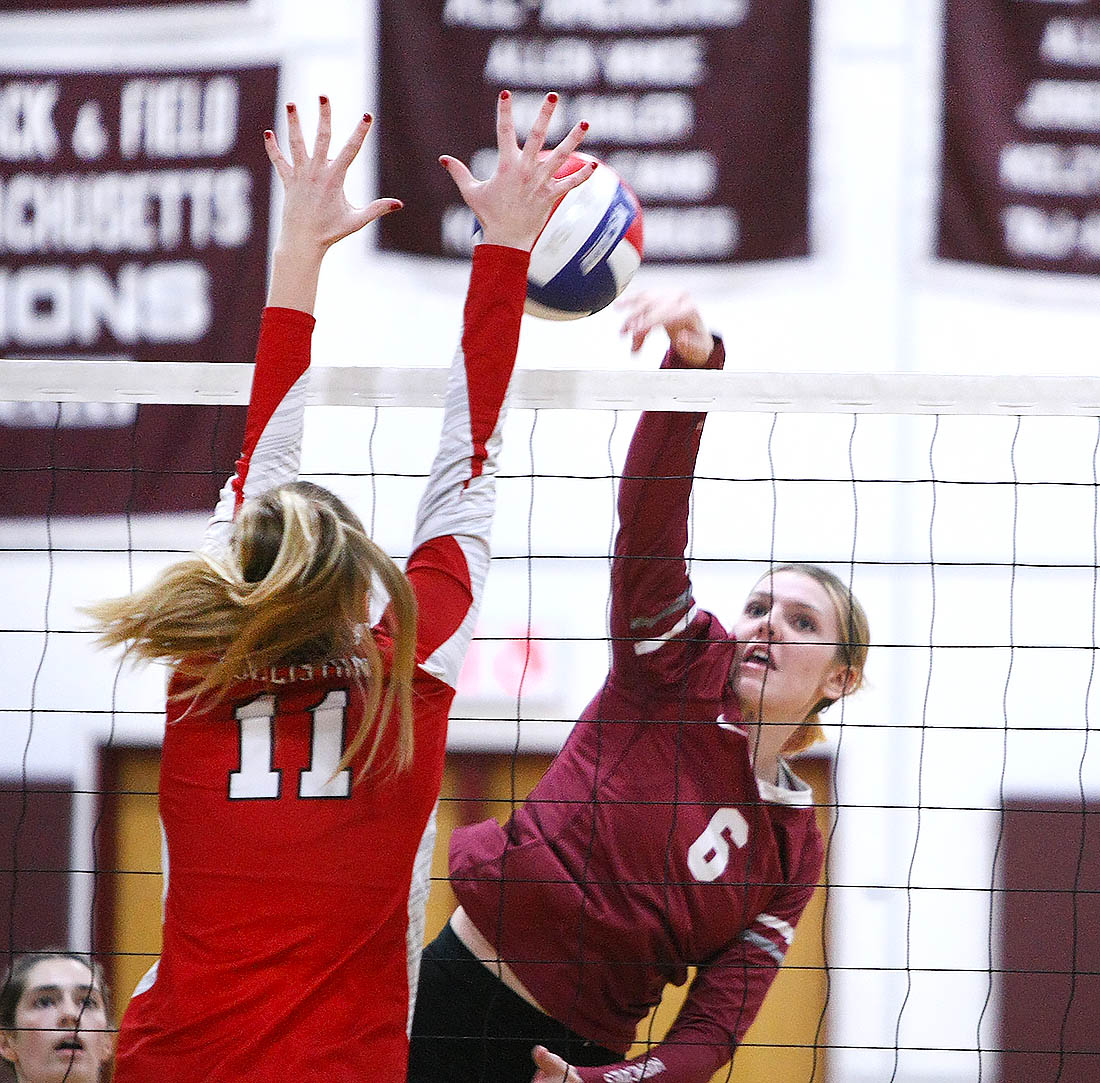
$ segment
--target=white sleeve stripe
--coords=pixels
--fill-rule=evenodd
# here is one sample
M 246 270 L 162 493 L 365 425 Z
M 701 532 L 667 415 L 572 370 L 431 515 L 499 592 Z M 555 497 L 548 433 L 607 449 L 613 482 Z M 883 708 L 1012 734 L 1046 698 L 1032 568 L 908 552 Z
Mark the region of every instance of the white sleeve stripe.
M 634 652 L 639 656 L 652 653 L 661 648 L 666 643 L 686 630 L 697 613 L 697 606 L 693 604 L 685 616 L 666 632 L 657 637 L 639 641 L 634 644 Z
M 637 617 L 630 620 L 630 629 L 635 630 L 653 627 L 677 612 L 688 607 L 691 600 L 691 588 L 685 591 L 661 612 L 648 617 Z
M 459 627 L 421 663 L 420 668 L 453 688 L 457 687 L 458 677 L 476 626 L 485 584 L 489 570 L 490 556 L 488 547 L 482 539 L 463 535 L 453 535 L 454 539 L 463 553 L 467 564 L 472 598 L 472 603 Z
M 782 919 L 766 913 L 761 913 L 756 917 L 756 922 L 779 933 L 788 945 L 792 944 L 795 934 L 795 930 L 789 923 Z
M 244 499 L 255 497 L 273 488 L 296 480 L 298 476 L 302 439 L 302 417 L 304 411 L 309 374 L 308 369 L 291 386 L 263 430 L 249 459 L 243 490 Z
M 761 950 L 771 957 L 778 966 L 782 964 L 785 954 L 775 943 L 766 937 L 746 929 L 740 935 L 739 939 Z
M 293 384 L 274 411 L 247 460 L 243 494 L 246 499 L 258 495 L 270 488 L 293 481 L 298 478 L 304 412 L 309 375 L 307 369 Z M 204 534 L 201 551 L 215 558 L 223 559 L 229 546 L 236 512 L 236 491 L 232 485 L 238 475 L 234 474 L 221 489 L 217 506 Z
M 440 443 L 425 490 L 418 507 L 412 548 L 436 537 L 463 535 L 482 538 L 487 543 L 491 533 L 495 500 L 495 476 L 502 440 L 502 429 L 507 406 L 506 394 L 493 430 L 486 439 L 486 457 L 477 476 L 471 473 L 474 450 L 466 374 L 460 351 L 450 373 Z
M 406 938 L 407 955 L 408 1001 L 407 1034 L 411 1032 L 420 964 L 420 957 L 424 942 L 424 936 L 426 903 L 431 884 L 430 877 L 437 827 L 438 799 L 429 818 L 416 852 L 410 886 L 407 911 L 408 920 Z

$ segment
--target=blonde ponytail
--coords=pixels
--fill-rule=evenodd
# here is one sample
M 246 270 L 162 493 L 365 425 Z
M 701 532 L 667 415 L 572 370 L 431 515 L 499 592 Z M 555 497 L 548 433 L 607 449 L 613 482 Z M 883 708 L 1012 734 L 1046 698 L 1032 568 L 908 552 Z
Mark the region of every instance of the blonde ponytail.
M 297 482 L 268 492 L 244 504 L 236 520 L 230 553 L 225 560 L 198 553 L 163 570 L 149 587 L 124 597 L 100 602 L 84 609 L 99 626 L 101 645 L 122 645 L 141 659 L 167 661 L 196 682 L 187 692 L 189 699 L 221 694 L 235 679 L 279 666 L 361 656 L 366 662 L 365 711 L 339 767 L 344 769 L 370 739 L 359 778 L 371 770 L 394 712 L 399 730 L 386 766 L 399 771 L 408 767 L 413 757 L 412 682 L 415 665 L 416 601 L 407 579 L 385 553 L 368 537 L 359 519 L 336 495 L 310 482 Z M 368 627 L 372 579 L 377 578 L 389 596 L 392 608 L 393 654 L 387 680 L 381 653 Z

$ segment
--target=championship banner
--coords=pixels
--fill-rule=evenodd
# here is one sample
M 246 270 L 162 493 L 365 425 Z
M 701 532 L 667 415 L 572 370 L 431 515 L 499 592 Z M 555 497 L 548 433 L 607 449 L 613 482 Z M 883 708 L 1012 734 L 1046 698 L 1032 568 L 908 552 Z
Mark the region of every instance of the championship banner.
M 51 12 L 66 12 L 90 10 L 109 10 L 118 8 L 188 6 L 225 6 L 231 4 L 241 5 L 249 0 L 48 0 L 48 3 L 43 0 L 0 0 L 0 13 L 8 12 L 39 13 L 46 9 Z
M 225 70 L 0 75 L 0 356 L 11 358 L 70 358 L 246 362 L 252 360 L 265 293 L 271 172 L 261 134 L 274 120 L 278 68 L 259 67 Z M 0 403 L 0 516 L 164 511 L 212 507 L 218 489 L 240 448 L 244 408 L 116 404 Z
M 379 221 L 381 248 L 430 255 L 460 255 L 471 250 L 472 218 L 437 159 L 444 151 L 470 164 L 475 176 L 486 178 L 495 163 L 495 100 L 501 88 L 512 90 L 517 130 L 525 135 L 547 91 L 562 94 L 548 141 L 552 145 L 579 119 L 592 125 L 581 149 L 602 158 L 632 186 L 643 204 L 647 261 L 742 262 L 805 256 L 808 252 L 808 181 L 810 0 L 380 0 L 380 193 L 404 199 L 405 211 Z
M 946 0 L 945 99 L 938 252 L 942 258 L 1001 267 L 1087 274 L 1100 273 L 1100 0 Z

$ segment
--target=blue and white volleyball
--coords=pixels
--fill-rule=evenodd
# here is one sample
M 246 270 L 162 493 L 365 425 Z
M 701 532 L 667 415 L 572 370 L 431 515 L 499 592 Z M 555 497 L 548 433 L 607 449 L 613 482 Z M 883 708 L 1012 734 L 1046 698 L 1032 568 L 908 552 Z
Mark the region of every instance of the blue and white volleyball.
M 573 320 L 604 309 L 622 293 L 640 265 L 643 249 L 642 211 L 636 195 L 613 169 L 598 159 L 578 152 L 571 155 L 555 175 L 565 177 L 593 160 L 597 165 L 589 179 L 566 194 L 555 208 L 531 252 L 525 310 L 534 316 L 554 320 Z

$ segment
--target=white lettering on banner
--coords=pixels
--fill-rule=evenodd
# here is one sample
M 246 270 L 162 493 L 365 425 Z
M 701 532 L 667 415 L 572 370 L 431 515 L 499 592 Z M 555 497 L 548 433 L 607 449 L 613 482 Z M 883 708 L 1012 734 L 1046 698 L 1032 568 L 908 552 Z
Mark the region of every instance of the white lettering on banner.
M 590 122 L 591 130 L 599 134 L 599 138 L 622 143 L 668 142 L 685 139 L 693 134 L 695 117 L 694 100 L 688 92 L 653 92 L 640 95 L 620 94 L 611 95 L 581 94 L 572 99 L 567 106 L 570 116 L 583 117 Z
M 569 37 L 553 40 L 534 40 L 498 36 L 490 45 L 484 70 L 485 81 L 511 86 L 551 86 L 559 88 L 582 86 L 592 82 L 599 74 L 599 64 L 595 47 L 583 39 Z
M 598 45 L 581 38 L 569 37 L 549 39 L 500 36 L 490 43 L 483 74 L 486 81 L 503 85 L 572 88 L 591 85 L 601 74 L 610 86 L 694 86 L 703 83 L 708 72 L 705 60 L 705 41 L 696 36 L 627 40 Z
M 529 5 L 520 0 L 446 0 L 442 16 L 443 25 L 454 25 L 471 26 L 486 29 L 515 29 L 523 25 L 526 18 Z
M 71 144 L 77 157 L 83 160 L 95 160 L 102 157 L 110 141 L 103 122 L 101 107 L 97 101 L 86 101 L 79 108 L 73 130 Z
M 14 81 L 0 86 L 0 160 L 12 161 L 31 160 L 51 160 L 56 156 L 60 145 L 53 119 L 53 111 L 59 96 L 59 85 L 57 81 L 40 82 Z
M 137 415 L 137 403 L 43 402 L 0 403 L 0 424 L 20 428 L 52 428 L 55 424 L 64 429 L 105 429 L 125 427 L 133 423 Z
M 1100 19 L 1073 17 L 1052 17 L 1046 24 L 1041 41 L 1040 50 L 1042 59 L 1048 62 L 1076 66 L 1100 66 Z
M 722 258 L 734 254 L 740 239 L 740 221 L 736 209 L 726 206 L 684 208 L 676 207 L 646 207 L 645 212 L 645 250 L 647 255 L 656 258 L 688 259 L 697 258 Z
M 619 40 L 600 49 L 601 66 L 606 80 L 611 86 L 697 86 L 704 82 L 709 72 L 705 60 L 706 46 L 703 38 L 696 36 Z
M 660 91 L 637 95 L 625 93 L 603 95 L 595 93 L 586 93 L 573 96 L 563 95 L 561 104 L 552 118 L 547 137 L 548 142 L 553 142 L 567 131 L 572 124 L 582 119 L 589 120 L 592 132 L 602 141 L 624 144 L 673 142 L 688 139 L 694 132 L 694 100 L 690 93 Z M 544 101 L 542 93 L 521 92 L 513 95 L 513 114 L 518 131 L 526 130 L 533 122 Z
M 1000 182 L 1005 188 L 1037 194 L 1075 196 L 1090 196 L 1100 193 L 1100 147 L 1086 144 L 1067 147 L 1050 144 L 1027 144 L 1013 143 L 1002 147 L 999 168 Z
M 1030 84 L 1025 101 L 1017 107 L 1016 118 L 1021 125 L 1035 129 L 1100 131 L 1100 81 L 1038 80 Z
M 236 78 L 223 75 L 207 79 L 173 77 L 161 79 L 140 78 L 127 81 L 121 91 L 119 148 L 124 157 L 133 158 L 142 155 L 152 158 L 190 157 L 221 157 L 234 146 L 238 132 L 239 90 Z
M 0 180 L 0 252 L 146 252 L 158 247 L 170 250 L 181 245 L 185 218 L 188 224 L 187 240 L 193 248 L 241 246 L 252 233 L 251 176 L 243 166 L 216 170 L 165 170 L 159 172 L 68 174 L 51 177 L 23 173 L 15 175 L 5 184 Z
M 1100 259 L 1100 212 L 1093 212 L 1081 219 L 1067 210 L 1048 211 L 1038 208 L 1016 205 L 1006 208 L 1002 217 L 1006 247 L 1011 254 L 1021 257 L 1060 260 L 1076 255 L 1091 259 Z
M 0 345 L 42 348 L 93 344 L 106 327 L 117 342 L 127 344 L 199 341 L 209 330 L 212 320 L 211 282 L 208 270 L 194 261 L 171 261 L 144 267 L 133 263 L 122 266 L 114 277 L 99 266 L 28 266 L 12 271 L 0 268 Z
M 540 22 L 544 26 L 558 29 L 625 30 L 663 30 L 679 28 L 695 30 L 706 27 L 733 27 L 741 24 L 749 14 L 750 0 L 541 0 Z
M 718 184 L 719 168 L 716 156 L 709 151 L 619 151 L 608 156 L 608 164 L 626 178 L 643 203 L 649 200 L 701 201 L 712 196 Z

